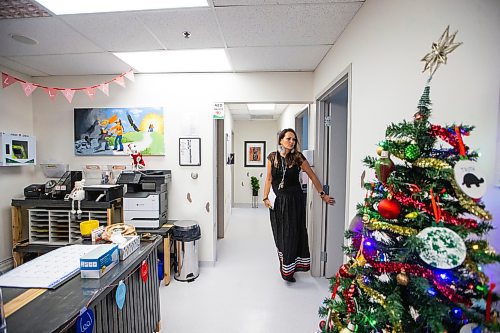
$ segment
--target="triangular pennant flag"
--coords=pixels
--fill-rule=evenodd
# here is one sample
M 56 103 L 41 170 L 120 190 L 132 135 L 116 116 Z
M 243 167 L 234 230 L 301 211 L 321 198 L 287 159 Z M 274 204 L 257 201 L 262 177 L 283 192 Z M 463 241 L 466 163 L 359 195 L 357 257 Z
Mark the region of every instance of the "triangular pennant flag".
M 53 88 L 45 88 L 45 90 L 51 100 L 54 101 L 56 99 L 57 93 L 58 92 L 57 89 Z
M 129 72 L 125 73 L 125 75 L 124 76 L 131 81 L 135 81 L 135 78 L 134 73 L 131 69 Z
M 72 103 L 72 100 L 75 93 L 75 90 L 71 89 L 64 89 L 62 92 L 62 93 L 66 99 L 67 99 L 69 103 Z
M 115 78 L 114 81 L 114 82 L 123 87 L 125 87 L 125 81 L 123 76 L 119 76 Z
M 2 72 L 2 87 L 4 88 L 16 82 L 17 80 L 17 79 L 7 74 Z
M 90 99 L 93 100 L 95 96 L 95 87 L 88 87 L 86 88 L 85 89 L 85 90 Z
M 33 83 L 27 82 L 21 82 L 21 84 L 25 93 L 26 96 L 30 96 L 32 93 L 37 87 Z
M 107 96 L 109 96 L 109 83 L 103 83 L 96 87 L 100 90 Z

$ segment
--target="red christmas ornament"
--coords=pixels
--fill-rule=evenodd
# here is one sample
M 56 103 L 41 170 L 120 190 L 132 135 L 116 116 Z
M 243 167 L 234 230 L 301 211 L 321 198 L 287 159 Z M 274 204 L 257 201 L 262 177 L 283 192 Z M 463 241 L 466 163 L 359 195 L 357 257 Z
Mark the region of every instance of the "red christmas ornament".
M 339 268 L 339 272 L 340 276 L 344 277 L 345 278 L 354 278 L 354 275 L 349 273 L 349 266 L 348 264 L 344 264 Z
M 319 327 L 322 331 L 326 325 L 326 321 L 325 320 L 321 320 L 319 324 Z
M 146 282 L 148 278 L 148 264 L 145 259 L 141 265 L 141 269 L 140 273 L 141 275 L 141 279 L 144 281 L 142 282 Z
M 389 199 L 383 199 L 378 205 L 378 211 L 380 215 L 386 219 L 394 219 L 398 217 L 401 211 L 401 207 L 399 203 L 395 200 Z
M 385 183 L 390 174 L 394 171 L 395 167 L 394 163 L 393 162 L 390 158 L 389 156 L 389 152 L 385 151 L 382 151 L 380 157 L 381 155 L 380 159 L 375 162 L 375 169 L 377 178 L 383 183 Z

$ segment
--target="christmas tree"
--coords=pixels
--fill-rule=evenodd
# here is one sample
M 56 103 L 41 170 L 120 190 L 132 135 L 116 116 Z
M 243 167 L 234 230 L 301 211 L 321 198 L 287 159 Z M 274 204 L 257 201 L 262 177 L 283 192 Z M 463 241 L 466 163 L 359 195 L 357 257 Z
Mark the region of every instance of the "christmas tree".
M 478 154 L 465 144 L 464 139 L 474 128 L 461 124 L 442 126 L 431 123 L 430 81 L 439 65 L 446 63 L 448 54 L 461 44 L 454 42 L 456 32 L 450 36 L 448 27 L 438 41 L 432 45 L 432 51 L 422 59 L 430 75 L 412 120 L 389 125 L 377 151 L 379 157 L 367 157 L 363 160 L 366 166 L 375 170 L 376 179 L 365 183 L 366 195 L 364 201 L 357 206 L 358 214 L 346 233 L 350 246 L 343 248 L 350 259 L 341 267 L 330 285 L 331 294 L 319 311 L 321 332 L 471 332 L 500 331 L 496 312 L 492 306 L 499 298 L 493 291 L 494 286 L 483 272 L 483 265 L 500 262 L 500 258 L 484 238 L 492 228 L 491 217 L 480 200 L 487 186 L 477 166 Z

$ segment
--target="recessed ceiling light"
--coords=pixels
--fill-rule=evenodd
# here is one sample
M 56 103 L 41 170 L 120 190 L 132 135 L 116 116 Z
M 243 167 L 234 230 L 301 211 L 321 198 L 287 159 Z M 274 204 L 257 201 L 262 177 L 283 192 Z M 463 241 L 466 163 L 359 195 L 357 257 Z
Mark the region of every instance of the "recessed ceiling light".
M 274 110 L 275 108 L 275 104 L 247 104 L 248 109 L 251 111 L 267 111 Z
M 26 36 L 17 34 L 10 34 L 10 37 L 14 40 L 21 43 L 29 45 L 34 45 L 38 44 L 38 41 Z
M 182 50 L 142 52 L 131 52 L 113 53 L 119 58 L 135 69 L 139 72 L 147 73 L 158 72 L 188 72 L 192 73 L 199 72 L 227 72 L 232 70 L 228 60 L 224 49 L 217 49 L 204 49 Z
M 207 0 L 146 0 L 142 1 L 132 0 L 68 0 L 64 1 L 60 0 L 35 0 L 40 4 L 52 12 L 57 15 L 71 14 L 90 13 L 112 12 L 150 10 L 161 9 L 195 7 L 207 7 L 208 5 Z

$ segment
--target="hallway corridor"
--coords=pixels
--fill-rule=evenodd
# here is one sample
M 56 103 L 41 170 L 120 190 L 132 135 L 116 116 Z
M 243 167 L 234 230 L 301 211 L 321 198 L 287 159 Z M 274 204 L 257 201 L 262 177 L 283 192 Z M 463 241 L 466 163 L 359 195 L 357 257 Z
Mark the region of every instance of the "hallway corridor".
M 172 278 L 170 286 L 160 286 L 161 318 L 161 333 L 311 333 L 317 330 L 319 321 L 318 310 L 324 298 L 328 297 L 328 280 L 324 278 L 312 278 L 309 272 L 296 274 L 297 283 L 288 283 L 281 279 L 279 271 L 279 263 L 270 227 L 268 209 L 234 208 L 224 239 L 217 241 L 217 261 L 214 267 L 201 266 L 199 277 L 192 283 L 180 282 Z

